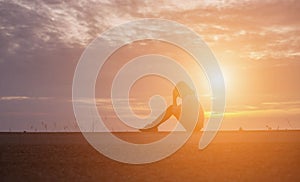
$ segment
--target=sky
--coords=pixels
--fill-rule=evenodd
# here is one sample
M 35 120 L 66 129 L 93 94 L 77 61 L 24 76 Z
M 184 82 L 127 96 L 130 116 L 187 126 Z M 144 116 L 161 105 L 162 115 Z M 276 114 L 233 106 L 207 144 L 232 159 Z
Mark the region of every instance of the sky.
M 81 55 L 88 44 L 103 32 L 117 25 L 142 18 L 160 18 L 176 21 L 190 28 L 199 34 L 214 53 L 223 71 L 226 87 L 226 108 L 225 117 L 222 124 L 222 129 L 275 129 L 300 129 L 300 86 L 299 82 L 300 74 L 300 25 L 299 16 L 300 2 L 287 0 L 277 1 L 204 1 L 126 1 L 93 0 L 89 1 L 23 0 L 0 0 L 0 131 L 78 131 L 72 106 L 72 84 L 74 72 Z M 184 52 L 179 57 L 174 56 L 175 48 L 161 43 L 155 44 L 146 42 L 133 44 L 129 50 L 139 50 L 128 53 L 121 50 L 110 59 L 117 61 L 121 59 L 128 59 L 143 53 L 151 46 L 160 53 L 184 60 L 188 59 Z M 204 85 L 201 94 L 206 111 L 210 112 L 210 104 L 209 89 Z M 107 101 L 105 96 L 96 94 L 100 114 L 105 109 L 104 105 Z M 160 91 L 167 96 L 171 91 L 172 86 L 162 80 L 158 81 L 166 86 Z M 138 105 L 142 105 L 141 113 L 147 112 L 147 102 L 132 102 L 139 113 Z M 116 64 L 110 64 L 102 74 L 108 74 L 117 68 Z M 122 130 L 122 125 L 112 124 L 113 130 Z M 99 94 L 103 87 L 97 86 L 96 90 Z M 143 83 L 137 83 L 136 88 L 139 84 L 144 88 Z M 135 96 L 142 90 L 137 89 Z M 154 93 L 157 87 L 152 87 Z M 198 74 L 194 69 L 193 73 Z M 137 46 L 146 46 L 141 48 Z

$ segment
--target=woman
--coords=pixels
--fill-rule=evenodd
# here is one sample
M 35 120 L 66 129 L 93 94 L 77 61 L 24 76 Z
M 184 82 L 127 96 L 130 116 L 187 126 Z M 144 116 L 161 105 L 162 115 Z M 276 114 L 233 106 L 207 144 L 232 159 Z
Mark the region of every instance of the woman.
M 198 119 L 195 129 L 194 127 L 194 131 L 200 131 L 203 126 L 204 120 L 204 113 L 201 104 L 199 104 L 194 91 L 184 82 L 179 82 L 175 87 L 173 90 L 173 104 L 167 108 L 165 112 L 160 115 L 155 121 L 150 124 L 146 125 L 143 129 L 138 129 L 141 131 L 158 131 L 158 126 L 165 122 L 166 121 L 173 115 L 175 116 L 178 121 L 180 120 L 182 108 L 182 104 L 177 104 L 177 98 L 181 98 L 182 99 L 182 103 L 186 103 L 191 105 L 191 107 L 198 105 L 199 105 L 198 118 Z M 189 110 L 188 108 L 185 109 Z

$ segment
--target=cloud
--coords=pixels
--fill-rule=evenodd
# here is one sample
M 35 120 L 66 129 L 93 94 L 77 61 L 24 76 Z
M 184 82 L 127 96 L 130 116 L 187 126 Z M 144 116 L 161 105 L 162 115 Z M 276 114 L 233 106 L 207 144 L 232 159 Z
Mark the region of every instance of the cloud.
M 225 116 L 234 116 L 236 117 L 251 115 L 261 116 L 262 115 L 266 116 L 279 115 L 277 114 L 289 116 L 290 115 L 300 114 L 300 101 L 280 101 L 274 102 L 276 101 L 272 101 L 270 102 L 263 102 L 259 104 L 255 105 L 232 105 L 227 107 L 226 111 Z
M 48 100 L 52 98 L 48 97 L 36 97 L 20 96 L 2 96 L 4 97 L 0 97 L 0 101 L 16 101 L 31 100 Z
M 1 50 L 3 54 L 13 54 L 33 51 L 40 48 L 45 49 L 54 49 L 59 46 L 72 47 L 84 47 L 100 33 L 113 26 L 126 22 L 140 18 L 150 17 L 171 19 L 187 25 L 198 32 L 212 47 L 227 47 L 227 49 L 235 50 L 239 49 L 241 57 L 253 60 L 266 60 L 271 57 L 279 59 L 290 58 L 292 59 L 299 58 L 299 30 L 298 11 L 300 4 L 298 1 L 269 1 L 265 2 L 259 1 L 209 1 L 205 0 L 201 1 L 159 1 L 155 2 L 147 1 L 138 1 L 134 2 L 126 1 L 81 1 L 66 2 L 54 1 L 52 2 L 35 0 L 33 1 L 25 1 L 14 0 L 0 2 L 1 6 L 0 21 L 1 32 L 0 39 L 2 43 Z M 265 55 L 263 56 L 248 56 L 254 51 L 258 55 Z M 292 37 L 292 41 L 286 41 Z
M 0 97 L 0 101 L 4 101 L 19 100 L 27 100 L 31 98 L 24 96 L 7 96 L 5 97 Z
M 163 0 L 155 1 L 122 1 L 94 0 L 62 1 L 34 0 L 30 1 L 16 0 L 0 1 L 0 68 L 1 112 L 13 113 L 18 107 L 18 112 L 33 113 L 37 110 L 41 113 L 50 113 L 52 118 L 46 117 L 38 119 L 59 120 L 73 120 L 72 107 L 70 103 L 72 78 L 76 64 L 82 52 L 87 45 L 102 32 L 116 25 L 141 18 L 160 18 L 174 20 L 186 25 L 196 31 L 212 49 L 220 62 L 231 67 L 242 69 L 233 77 L 239 77 L 235 94 L 236 98 L 241 95 L 262 102 L 265 92 L 271 94 L 273 99 L 279 96 L 288 96 L 292 98 L 283 98 L 283 102 L 264 103 L 256 104 L 251 102 L 247 103 L 244 98 L 237 104 L 229 104 L 229 112 L 242 112 L 246 114 L 250 112 L 262 112 L 266 111 L 270 114 L 279 111 L 284 113 L 284 109 L 295 110 L 300 106 L 295 103 L 285 103 L 292 99 L 297 100 L 300 88 L 297 79 L 299 75 L 300 41 L 299 34 L 300 30 L 299 11 L 300 1 L 237 1 L 213 1 L 209 0 L 197 1 L 167 1 Z M 109 109 L 107 100 L 97 100 L 97 105 Z M 137 111 L 148 111 L 147 105 L 135 105 Z M 20 117 L 18 121 L 37 119 L 28 115 L 27 119 Z M 78 102 L 88 103 L 91 101 L 82 100 Z M 7 116 L 6 120 L 10 121 L 12 117 Z M 142 30 L 133 33 L 143 33 Z

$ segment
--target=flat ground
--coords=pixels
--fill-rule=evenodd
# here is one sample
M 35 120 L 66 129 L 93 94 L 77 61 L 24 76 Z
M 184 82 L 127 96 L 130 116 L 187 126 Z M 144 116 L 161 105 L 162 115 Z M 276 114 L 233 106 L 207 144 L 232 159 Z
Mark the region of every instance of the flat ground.
M 270 132 L 246 131 L 241 132 L 219 132 L 214 141 L 205 150 L 198 150 L 197 147 L 199 137 L 195 136 L 190 139 L 187 144 L 174 154 L 167 158 L 158 162 L 142 165 L 132 165 L 120 163 L 112 160 L 102 155 L 89 145 L 80 133 L 4 133 L 0 133 L 0 181 L 117 181 L 300 181 L 300 131 L 274 131 Z M 166 133 L 118 133 L 117 135 L 124 139 L 131 140 L 135 139 L 149 141 L 164 136 Z

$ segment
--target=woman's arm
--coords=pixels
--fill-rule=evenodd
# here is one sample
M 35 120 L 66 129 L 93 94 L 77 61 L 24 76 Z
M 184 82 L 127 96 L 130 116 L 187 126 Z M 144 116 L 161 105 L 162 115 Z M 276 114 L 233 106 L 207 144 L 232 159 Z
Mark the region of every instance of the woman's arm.
M 173 91 L 173 105 L 176 106 L 177 106 L 177 98 L 179 95 L 177 88 L 175 87 Z

